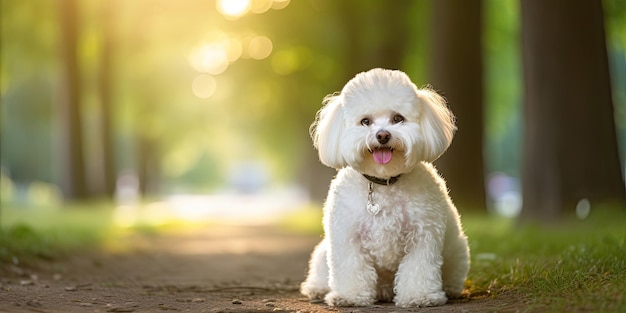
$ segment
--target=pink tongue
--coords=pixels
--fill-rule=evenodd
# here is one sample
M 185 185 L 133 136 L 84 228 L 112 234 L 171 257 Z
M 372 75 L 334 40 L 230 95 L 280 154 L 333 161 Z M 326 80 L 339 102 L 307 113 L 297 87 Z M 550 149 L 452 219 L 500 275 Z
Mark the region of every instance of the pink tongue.
M 393 153 L 394 152 L 389 149 L 377 149 L 373 151 L 373 157 L 375 162 L 379 164 L 386 164 L 390 162 L 392 158 Z

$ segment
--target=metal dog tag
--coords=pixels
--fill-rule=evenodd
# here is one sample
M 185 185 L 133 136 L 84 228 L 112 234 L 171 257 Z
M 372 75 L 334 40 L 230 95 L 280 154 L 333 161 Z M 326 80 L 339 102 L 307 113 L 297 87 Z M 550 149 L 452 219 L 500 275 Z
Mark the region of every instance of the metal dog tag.
M 368 213 L 369 213 L 374 216 L 378 214 L 380 212 L 380 208 L 379 204 L 373 202 L 373 183 L 369 181 L 368 188 L 368 201 L 366 209 L 367 209 Z
M 380 208 L 378 204 L 369 203 L 369 201 L 367 205 L 367 210 L 370 214 L 375 216 L 376 215 L 380 212 Z

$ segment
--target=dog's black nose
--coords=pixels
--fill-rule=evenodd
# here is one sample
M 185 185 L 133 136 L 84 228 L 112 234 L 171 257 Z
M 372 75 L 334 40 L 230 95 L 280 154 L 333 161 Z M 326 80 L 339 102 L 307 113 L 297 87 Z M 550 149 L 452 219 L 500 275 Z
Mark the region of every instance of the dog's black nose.
M 391 136 L 390 133 L 384 130 L 380 130 L 376 133 L 376 137 L 377 141 L 381 144 L 386 144 L 389 140 Z

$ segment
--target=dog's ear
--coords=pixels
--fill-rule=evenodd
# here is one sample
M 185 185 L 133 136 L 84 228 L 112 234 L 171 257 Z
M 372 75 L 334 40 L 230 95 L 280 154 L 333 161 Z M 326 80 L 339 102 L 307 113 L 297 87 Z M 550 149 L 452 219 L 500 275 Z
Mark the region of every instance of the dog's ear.
M 341 142 L 345 127 L 344 115 L 341 100 L 342 96 L 339 94 L 333 94 L 326 97 L 323 102 L 323 107 L 317 112 L 315 121 L 310 128 L 310 134 L 313 141 L 314 147 L 318 150 L 320 161 L 327 166 L 338 169 L 345 167 L 347 165 L 341 151 Z
M 436 160 L 450 145 L 456 129 L 454 116 L 447 106 L 446 100 L 428 86 L 417 91 L 418 97 L 420 100 L 422 108 L 419 120 L 422 136 L 422 149 L 421 159 L 430 162 Z

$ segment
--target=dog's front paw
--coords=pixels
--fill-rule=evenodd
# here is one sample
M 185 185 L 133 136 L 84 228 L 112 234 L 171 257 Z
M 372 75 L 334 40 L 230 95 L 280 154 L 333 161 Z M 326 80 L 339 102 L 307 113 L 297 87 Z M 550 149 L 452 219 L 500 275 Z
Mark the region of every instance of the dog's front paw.
M 444 287 L 445 292 L 447 297 L 453 299 L 462 297 L 463 290 L 464 290 L 462 286 L 460 288 L 457 286 L 453 287 Z
M 322 286 L 316 286 L 305 282 L 301 285 L 300 292 L 311 300 L 323 300 L 325 295 L 329 292 L 329 288 Z
M 363 294 L 351 295 L 350 296 L 346 295 L 340 295 L 333 291 L 327 294 L 325 298 L 325 302 L 330 306 L 338 306 L 342 307 L 357 306 L 365 306 L 372 305 L 375 301 L 374 297 L 370 295 Z
M 422 307 L 437 306 L 445 304 L 447 301 L 446 294 L 442 291 L 438 292 L 426 293 L 418 293 L 398 295 L 396 297 L 394 300 L 396 306 L 405 308 L 410 307 Z

